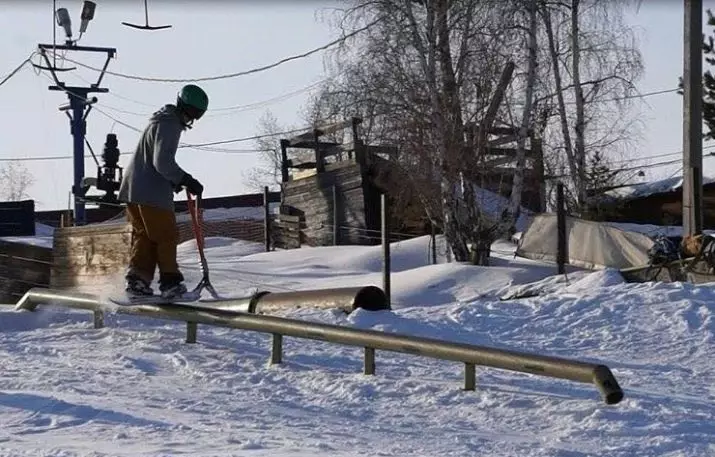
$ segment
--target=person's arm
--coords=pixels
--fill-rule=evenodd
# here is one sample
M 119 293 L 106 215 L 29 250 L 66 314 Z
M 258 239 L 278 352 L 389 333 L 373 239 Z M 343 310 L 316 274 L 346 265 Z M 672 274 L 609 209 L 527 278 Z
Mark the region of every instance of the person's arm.
M 156 122 L 154 129 L 154 139 L 153 164 L 156 170 L 165 178 L 172 183 L 172 187 L 176 187 L 183 183 L 186 178 L 187 173 L 176 163 L 175 157 L 178 147 L 181 134 L 181 130 L 161 122 Z

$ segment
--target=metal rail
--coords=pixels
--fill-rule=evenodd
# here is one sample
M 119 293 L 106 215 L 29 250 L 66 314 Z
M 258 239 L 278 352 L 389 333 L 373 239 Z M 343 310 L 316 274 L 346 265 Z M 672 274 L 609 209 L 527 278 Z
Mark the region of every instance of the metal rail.
M 48 304 L 93 311 L 95 328 L 104 327 L 104 312 L 110 312 L 187 322 L 187 343 L 196 343 L 197 323 L 273 334 L 271 363 L 281 363 L 283 336 L 318 340 L 364 348 L 364 374 L 375 374 L 375 350 L 385 350 L 465 363 L 464 390 L 474 390 L 476 382 L 475 366 L 478 365 L 592 384 L 596 386 L 606 404 L 618 404 L 623 398 L 623 392 L 609 368 L 605 365 L 588 363 L 560 358 L 444 341 L 435 339 L 387 333 L 263 315 L 257 315 L 235 310 L 248 302 L 244 299 L 222 303 L 223 309 L 213 309 L 206 306 L 184 305 L 150 305 L 118 306 L 111 303 L 105 303 L 93 295 L 37 288 L 29 290 L 15 306 L 16 310 L 34 311 L 38 306 Z

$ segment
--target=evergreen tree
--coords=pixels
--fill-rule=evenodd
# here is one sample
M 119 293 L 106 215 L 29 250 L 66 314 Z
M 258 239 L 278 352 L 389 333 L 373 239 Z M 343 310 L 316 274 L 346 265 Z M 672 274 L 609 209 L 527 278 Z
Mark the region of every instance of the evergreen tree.
M 594 195 L 602 192 L 615 185 L 615 178 L 619 171 L 617 170 L 613 170 L 607 165 L 601 152 L 596 150 L 590 158 L 586 172 L 587 189 L 588 187 Z

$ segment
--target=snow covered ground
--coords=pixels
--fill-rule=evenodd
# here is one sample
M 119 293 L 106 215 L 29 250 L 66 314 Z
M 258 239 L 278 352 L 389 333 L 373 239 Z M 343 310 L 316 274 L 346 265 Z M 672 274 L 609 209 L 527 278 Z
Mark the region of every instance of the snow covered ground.
M 689 457 L 715 455 L 715 321 L 715 291 L 712 285 L 666 284 L 626 284 L 615 271 L 572 271 L 566 276 L 555 276 L 555 267 L 513 257 L 514 244 L 496 244 L 492 268 L 443 263 L 429 266 L 428 237 L 393 244 L 393 310 L 379 313 L 300 310 L 286 312 L 288 317 L 437 338 L 585 360 L 609 365 L 626 393 L 620 405 L 606 406 L 592 385 L 477 367 L 477 392 L 463 392 L 461 364 L 377 351 L 377 375 L 362 376 L 362 350 L 320 342 L 285 338 L 283 365 L 269 366 L 270 337 L 264 334 L 199 326 L 199 344 L 186 345 L 183 324 L 128 316 L 108 315 L 106 329 L 93 330 L 88 313 L 43 307 L 33 314 L 0 307 L 0 456 L 501 456 L 648 456 Z M 215 286 L 226 293 L 380 284 L 380 248 L 342 246 L 263 253 L 260 245 L 214 237 L 206 250 Z M 192 241 L 180 246 L 181 263 L 191 282 L 200 277 Z M 500 300 L 523 292 L 528 298 Z

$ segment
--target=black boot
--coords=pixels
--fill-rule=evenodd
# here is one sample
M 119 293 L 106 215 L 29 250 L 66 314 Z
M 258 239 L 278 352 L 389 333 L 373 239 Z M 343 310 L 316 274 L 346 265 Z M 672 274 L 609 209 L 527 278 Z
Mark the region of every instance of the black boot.
M 161 273 L 159 282 L 160 284 L 159 289 L 160 289 L 162 298 L 170 299 L 179 297 L 186 293 L 187 289 L 183 282 L 184 278 L 181 273 Z
M 153 291 L 149 284 L 143 279 L 137 275 L 131 273 L 126 275 L 126 285 L 125 290 L 128 295 L 141 297 L 144 296 L 153 296 Z

